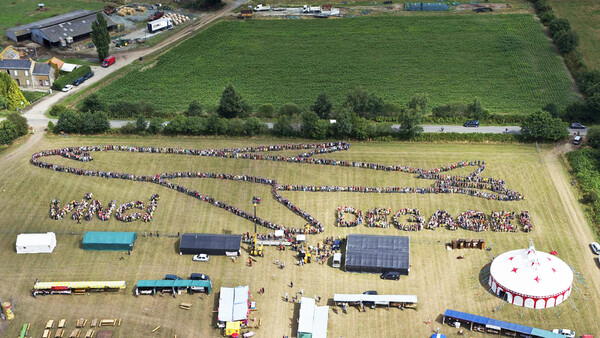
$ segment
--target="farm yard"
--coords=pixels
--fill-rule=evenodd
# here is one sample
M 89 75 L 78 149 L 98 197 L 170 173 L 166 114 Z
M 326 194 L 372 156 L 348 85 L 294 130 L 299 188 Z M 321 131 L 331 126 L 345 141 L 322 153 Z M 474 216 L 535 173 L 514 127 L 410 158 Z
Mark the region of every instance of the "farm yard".
M 45 2 L 45 11 L 40 11 L 36 10 L 41 2 L 36 0 L 23 0 L 11 1 L 7 0 L 5 1 L 0 1 L 0 31 L 0 35 L 4 37 L 6 29 L 16 26 L 26 24 L 44 19 L 78 9 L 96 10 L 100 10 L 106 5 L 103 1 L 97 0 L 54 0 L 50 2 Z
M 154 60 L 150 60 L 98 91 L 99 97 L 107 102 L 139 100 L 151 103 L 164 112 L 174 113 L 183 111 L 192 100 L 197 99 L 206 107 L 217 106 L 223 88 L 230 82 L 256 110 L 262 103 L 272 103 L 277 107 L 289 101 L 307 107 L 320 91 L 326 91 L 339 107 L 348 91 L 357 86 L 375 93 L 390 103 L 403 104 L 416 93 L 428 93 L 431 106 L 455 102 L 470 102 L 478 96 L 484 107 L 492 112 L 509 113 L 526 113 L 539 109 L 551 101 L 562 108 L 577 97 L 561 58 L 555 53 L 540 24 L 528 13 L 484 16 L 470 15 L 436 16 L 368 17 L 334 20 L 281 20 L 225 21 L 210 27 Z
M 168 235 L 182 232 L 234 233 L 252 232 L 253 224 L 224 210 L 156 184 L 82 176 L 38 168 L 27 161 L 34 152 L 79 145 L 131 145 L 198 149 L 235 147 L 302 142 L 298 140 L 197 138 L 81 137 L 47 136 L 33 147 L 26 144 L 0 155 L 0 228 L 0 259 L 3 263 L 2 288 L 5 301 L 12 300 L 17 318 L 7 326 L 0 324 L 0 336 L 16 337 L 23 323 L 32 322 L 32 336 L 40 336 L 45 320 L 65 318 L 73 323 L 78 318 L 121 318 L 122 326 L 114 328 L 118 337 L 139 337 L 149 335 L 155 327 L 162 326 L 153 336 L 172 337 L 219 337 L 222 333 L 213 328 L 220 286 L 249 285 L 258 309 L 252 316 L 263 320 L 256 336 L 272 337 L 295 334 L 299 304 L 284 303 L 282 297 L 303 290 L 306 296 L 320 295 L 326 303 L 337 293 L 361 293 L 367 290 L 378 290 L 380 294 L 413 294 L 418 296 L 418 310 L 370 309 L 362 313 L 351 307 L 346 314 L 339 308 L 329 310 L 329 336 L 379 337 L 391 334 L 398 337 L 427 336 L 438 326 L 450 337 L 456 337 L 456 330 L 439 323 L 440 315 L 448 308 L 549 330 L 560 327 L 572 328 L 579 333 L 600 332 L 600 304 L 592 300 L 600 296 L 600 275 L 587 244 L 593 238 L 577 204 L 565 172 L 554 148 L 545 145 L 538 151 L 534 145 L 481 145 L 418 143 L 352 143 L 349 150 L 314 157 L 431 168 L 463 160 L 485 160 L 486 167 L 481 176 L 506 179 L 506 188 L 516 190 L 526 196 L 522 201 L 503 202 L 456 194 L 376 194 L 297 192 L 282 191 L 282 195 L 324 223 L 325 233 L 308 237 L 311 244 L 330 236 L 343 236 L 353 233 L 410 236 L 410 274 L 399 281 L 383 281 L 375 274 L 348 273 L 316 263 L 296 267 L 292 252 L 266 248 L 264 258 L 258 258 L 251 268 L 247 266 L 247 251 L 235 263 L 226 257 L 211 256 L 209 263 L 192 262 L 191 256 L 180 256 L 177 251 L 178 240 Z M 280 183 L 310 185 L 429 186 L 432 181 L 416 179 L 415 174 L 367 170 L 358 168 L 167 154 L 121 152 L 92 152 L 93 162 L 78 162 L 57 156 L 46 157 L 44 161 L 86 169 L 134 173 L 141 175 L 178 171 L 221 172 L 277 179 Z M 527 247 L 530 237 L 540 251 L 554 251 L 577 272 L 573 292 L 568 301 L 552 309 L 535 311 L 507 304 L 487 291 L 486 264 L 503 252 Z M 418 208 L 427 218 L 438 209 L 445 209 L 454 217 L 465 210 L 530 212 L 534 232 L 503 233 L 440 229 L 406 233 L 393 228 L 335 227 L 335 212 L 339 206 L 351 206 L 365 211 L 373 207 Z M 49 219 L 49 206 L 53 198 L 64 202 L 81 199 L 88 191 L 105 203 L 114 199 L 119 204 L 138 200 L 147 201 L 154 194 L 161 194 L 153 221 L 125 223 L 113 219 L 103 222 L 96 218 L 79 224 L 69 217 L 59 220 Z M 274 200 L 268 186 L 236 181 L 180 179 L 171 180 L 250 212 L 252 196 L 263 197 L 257 213 L 259 217 L 293 227 L 302 227 L 305 221 Z M 133 296 L 130 291 L 139 279 L 161 279 L 167 272 L 185 277 L 194 272 L 206 273 L 212 278 L 214 293 L 209 296 Z M 31 297 L 30 292 L 36 277 L 41 281 L 64 280 L 126 280 L 125 293 Z M 80 250 L 83 231 L 136 231 L 139 235 L 131 255 L 109 252 L 91 252 Z M 15 255 L 15 239 L 18 232 L 57 232 L 57 246 L 54 253 L 42 255 Z M 481 238 L 492 251 L 470 250 L 446 251 L 444 244 L 455 238 Z M 189 311 L 178 309 L 181 302 L 194 304 Z M 161 237 L 143 237 L 143 232 L 160 232 Z M 288 264 L 282 271 L 273 263 L 277 259 Z M 287 156 L 298 153 L 287 149 L 279 153 Z M 470 169 L 458 169 L 452 174 L 466 174 Z M 264 286 L 265 294 L 257 293 Z

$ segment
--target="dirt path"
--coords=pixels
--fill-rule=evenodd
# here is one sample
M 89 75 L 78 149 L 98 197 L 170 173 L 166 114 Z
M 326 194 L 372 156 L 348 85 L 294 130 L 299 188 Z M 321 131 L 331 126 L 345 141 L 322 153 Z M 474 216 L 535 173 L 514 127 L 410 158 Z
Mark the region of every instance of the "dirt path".
M 563 153 L 573 150 L 571 144 L 567 143 L 553 148 L 542 154 L 542 158 L 548 170 L 550 177 L 556 186 L 557 192 L 568 218 L 573 235 L 571 239 L 577 247 L 588 249 L 583 251 L 590 255 L 589 243 L 594 241 L 594 237 L 589 225 L 584 215 L 584 211 L 578 201 L 573 188 L 570 184 L 568 174 L 560 161 L 560 157 Z M 581 271 L 585 276 L 589 287 L 594 289 L 596 294 L 600 294 L 600 283 L 598 282 L 600 275 L 595 264 L 586 264 L 585 271 Z

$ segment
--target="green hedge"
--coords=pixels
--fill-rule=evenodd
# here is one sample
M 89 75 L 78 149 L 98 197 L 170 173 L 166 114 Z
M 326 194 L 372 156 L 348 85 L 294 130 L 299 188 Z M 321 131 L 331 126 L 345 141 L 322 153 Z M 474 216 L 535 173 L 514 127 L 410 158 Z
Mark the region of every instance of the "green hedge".
M 68 84 L 72 84 L 76 79 L 85 75 L 93 71 L 90 66 L 82 66 L 77 68 L 72 72 L 61 76 L 55 80 L 52 86 L 53 90 L 61 90 Z
M 483 142 L 500 143 L 522 142 L 519 136 L 514 134 L 499 134 L 477 133 L 423 133 L 418 136 L 408 141 L 427 142 L 452 142 L 481 143 Z
M 600 235 L 600 200 L 596 199 L 600 190 L 600 184 L 599 159 L 600 151 L 590 148 L 582 148 L 582 149 L 568 153 L 566 157 L 573 170 L 575 177 L 584 196 L 583 201 L 589 205 L 589 210 L 593 225 L 593 229 L 596 235 Z M 585 196 L 589 196 L 591 195 L 597 195 L 595 200 Z

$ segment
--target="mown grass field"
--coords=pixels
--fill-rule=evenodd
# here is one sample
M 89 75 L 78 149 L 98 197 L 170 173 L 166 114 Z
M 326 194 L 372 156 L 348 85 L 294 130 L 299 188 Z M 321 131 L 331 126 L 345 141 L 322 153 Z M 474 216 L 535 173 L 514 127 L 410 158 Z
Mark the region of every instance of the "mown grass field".
M 273 103 L 277 108 L 287 102 L 294 102 L 302 106 L 310 106 L 319 92 L 326 91 L 339 106 L 351 88 L 359 86 L 384 98 L 387 102 L 403 104 L 416 93 L 428 93 L 431 106 L 453 102 L 470 102 L 476 97 L 480 98 L 484 107 L 494 112 L 509 112 L 528 113 L 552 101 L 562 107 L 575 97 L 570 82 L 559 56 L 554 53 L 541 25 L 530 14 L 481 16 L 471 15 L 443 16 L 369 17 L 337 20 L 278 20 L 226 21 L 210 27 L 159 57 L 157 62 L 152 61 L 101 89 L 97 94 L 107 102 L 139 100 L 152 103 L 162 111 L 173 112 L 183 111 L 192 100 L 197 99 L 206 107 L 216 106 L 225 86 L 230 82 L 255 109 L 262 103 Z
M 37 11 L 38 4 L 42 2 L 35 0 L 5 0 L 0 2 L 0 35 L 5 39 L 5 30 L 18 25 L 22 25 L 44 19 L 78 9 L 97 10 L 101 9 L 107 4 L 99 0 L 55 0 L 44 2 L 46 11 Z
M 586 65 L 592 69 L 598 69 L 600 66 L 600 46 L 597 41 L 600 37 L 600 5 L 597 1 L 583 0 L 551 0 L 550 2 L 556 14 L 559 18 L 564 18 L 569 20 L 572 28 L 576 31 L 580 38 L 580 44 L 578 50 L 582 53 Z
M 262 319 L 262 327 L 256 331 L 260 337 L 295 336 L 299 306 L 283 302 L 282 298 L 287 292 L 291 296 L 302 289 L 307 296 L 319 295 L 327 302 L 337 293 L 357 293 L 369 290 L 397 294 L 416 294 L 419 300 L 419 310 L 377 309 L 362 313 L 351 307 L 346 315 L 339 309 L 330 308 L 328 329 L 330 337 L 426 337 L 438 326 L 450 337 L 456 336 L 456 331 L 435 321 L 448 308 L 547 329 L 566 327 L 584 333 L 600 332 L 597 319 L 600 312 L 600 274 L 587 244 L 592 239 L 587 224 L 572 224 L 550 175 L 552 168 L 546 158 L 551 149 L 542 148 L 540 154 L 533 145 L 483 145 L 384 143 L 353 143 L 349 151 L 326 155 L 331 158 L 407 164 L 433 168 L 457 160 L 484 159 L 488 165 L 483 175 L 506 179 L 508 188 L 520 190 L 527 200 L 516 202 L 498 202 L 460 195 L 392 195 L 288 192 L 283 194 L 327 225 L 324 234 L 309 238 L 312 245 L 325 236 L 344 236 L 349 233 L 361 233 L 411 236 L 411 274 L 397 282 L 380 280 L 378 275 L 349 273 L 320 264 L 297 267 L 291 251 L 280 252 L 267 247 L 264 258 L 259 258 L 252 268 L 247 267 L 248 254 L 244 252 L 236 264 L 224 257 L 212 257 L 209 263 L 192 262 L 191 257 L 177 255 L 177 240 L 166 235 L 181 232 L 242 233 L 252 230 L 253 224 L 208 204 L 153 184 L 83 177 L 40 169 L 29 164 L 29 157 L 33 151 L 83 144 L 116 144 L 169 146 L 201 149 L 290 142 L 270 139 L 62 137 L 53 136 L 45 138 L 34 146 L 22 145 L 15 150 L 28 149 L 17 156 L 11 150 L 0 153 L 0 259 L 2 266 L 0 298 L 15 302 L 16 320 L 9 324 L 0 323 L 0 336 L 15 337 L 23 323 L 32 323 L 31 336 L 40 336 L 47 319 L 67 319 L 72 330 L 76 318 L 123 318 L 122 326 L 116 329 L 116 337 L 140 337 L 150 335 L 153 328 L 162 326 L 152 337 L 217 337 L 222 334 L 214 328 L 219 286 L 250 285 L 259 310 L 251 316 Z M 94 153 L 94 162 L 76 163 L 57 157 L 47 158 L 54 162 L 90 168 L 148 174 L 169 171 L 198 170 L 258 175 L 291 184 L 430 185 L 407 174 L 379 172 L 348 168 L 170 155 Z M 526 247 L 531 237 L 540 251 L 554 250 L 582 276 L 569 301 L 553 309 L 535 311 L 511 306 L 490 294 L 480 280 L 484 266 L 495 256 L 505 251 Z M 335 211 L 338 205 L 349 205 L 365 210 L 372 207 L 417 208 L 428 217 L 437 209 L 446 209 L 454 216 L 465 210 L 530 210 L 535 229 L 533 233 L 473 233 L 462 230 L 454 232 L 442 229 L 412 233 L 389 229 L 334 227 Z M 54 197 L 64 201 L 82 198 L 87 191 L 102 201 L 116 199 L 119 204 L 134 200 L 146 200 L 156 192 L 161 196 L 153 223 L 122 223 L 115 220 L 77 223 L 70 219 L 55 221 L 48 216 L 50 202 Z M 258 210 L 259 216 L 291 226 L 302 226 L 305 222 L 272 199 L 268 187 L 248 183 L 181 179 L 179 183 L 251 211 L 251 197 L 257 195 L 264 199 Z M 161 279 L 166 272 L 186 277 L 194 271 L 211 275 L 215 292 L 209 296 L 135 297 L 130 294 L 138 279 Z M 122 294 L 94 294 L 87 296 L 52 296 L 32 298 L 29 291 L 37 277 L 42 281 L 63 280 L 127 280 L 128 289 Z M 83 231 L 160 231 L 160 238 L 139 236 L 131 256 L 113 252 L 84 252 L 80 247 Z M 17 255 L 13 249 L 17 233 L 56 231 L 58 244 L 53 254 Z M 447 251 L 443 244 L 454 238 L 484 238 L 491 251 Z M 177 309 L 180 302 L 193 303 L 191 312 Z M 275 258 L 287 263 L 285 270 L 276 269 Z M 262 286 L 267 291 L 263 296 L 257 292 Z M 456 260 L 457 255 L 466 255 L 466 260 Z M 432 325 L 423 324 L 430 317 Z

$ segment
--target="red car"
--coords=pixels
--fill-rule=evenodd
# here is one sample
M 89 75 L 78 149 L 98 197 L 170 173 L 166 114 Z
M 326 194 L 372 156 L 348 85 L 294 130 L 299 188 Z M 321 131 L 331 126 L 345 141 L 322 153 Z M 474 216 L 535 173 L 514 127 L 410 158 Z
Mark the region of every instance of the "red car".
M 110 66 L 110 65 L 114 64 L 116 60 L 114 56 L 110 56 L 103 60 L 101 66 L 105 68 Z
M 156 11 L 155 13 L 149 16 L 148 21 L 152 21 L 156 20 L 160 18 L 164 15 L 164 11 Z

